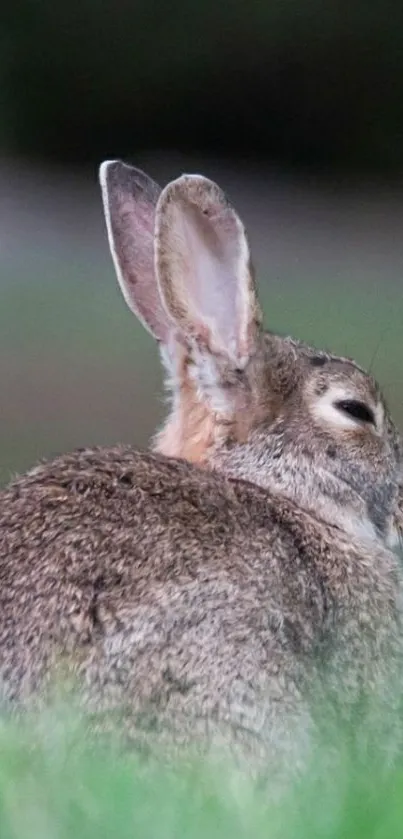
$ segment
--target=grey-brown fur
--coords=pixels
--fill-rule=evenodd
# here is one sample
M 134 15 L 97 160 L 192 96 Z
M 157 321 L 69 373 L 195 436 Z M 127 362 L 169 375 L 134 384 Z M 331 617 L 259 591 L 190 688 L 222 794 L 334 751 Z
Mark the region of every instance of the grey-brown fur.
M 175 393 L 169 419 L 155 442 L 160 453 L 144 454 L 127 447 L 79 451 L 35 468 L 0 493 L 0 670 L 4 698 L 14 701 L 41 694 L 60 663 L 76 676 L 87 706 L 98 711 L 123 710 L 131 734 L 158 724 L 182 741 L 238 743 L 270 762 L 285 754 L 294 765 L 308 747 L 316 725 L 314 707 L 326 694 L 343 719 L 350 720 L 367 690 L 381 702 L 382 715 L 398 744 L 400 732 L 394 715 L 399 699 L 402 659 L 402 580 L 399 560 L 391 548 L 396 539 L 402 468 L 401 444 L 376 383 L 353 363 L 262 331 L 251 280 L 246 236 L 218 188 L 201 178 L 183 178 L 152 199 L 146 229 L 156 216 L 157 255 L 155 264 L 159 283 L 149 295 L 130 303 L 161 341 Z M 351 420 L 332 403 L 339 392 L 366 404 L 373 413 L 373 422 Z M 207 285 L 211 265 L 216 267 L 222 286 L 210 277 L 215 304 L 200 292 L 197 259 L 207 240 L 208 248 L 202 259 Z M 113 184 L 104 170 L 104 194 L 119 226 L 119 205 L 107 190 L 124 190 L 129 180 L 114 169 Z M 211 226 L 206 240 L 197 219 L 197 202 L 188 217 L 187 204 L 205 191 Z M 149 236 L 141 256 L 148 282 L 155 282 Z M 128 253 L 114 253 L 123 288 Z M 193 279 L 182 274 L 194 255 L 196 262 Z M 148 301 L 161 294 L 156 320 Z M 178 200 L 178 218 L 163 215 Z M 128 294 L 143 294 L 137 277 Z M 224 308 L 230 292 L 237 296 L 238 304 Z
M 302 719 L 304 734 L 313 724 L 307 709 L 323 683 L 323 666 L 328 670 L 326 684 L 346 720 L 366 688 L 378 690 L 391 712 L 401 651 L 401 605 L 399 569 L 393 555 L 381 546 L 354 542 L 336 527 L 321 525 L 287 499 L 275 498 L 246 482 L 221 479 L 186 463 L 118 447 L 107 450 L 88 450 L 67 455 L 29 472 L 2 493 L 0 519 L 1 548 L 0 627 L 1 675 L 7 700 L 23 699 L 42 688 L 62 658 L 68 671 L 78 674 L 91 710 L 129 709 L 131 733 L 157 719 L 191 739 L 209 724 L 212 732 L 233 727 L 234 738 L 245 738 L 248 748 L 291 749 L 297 736 L 293 726 Z

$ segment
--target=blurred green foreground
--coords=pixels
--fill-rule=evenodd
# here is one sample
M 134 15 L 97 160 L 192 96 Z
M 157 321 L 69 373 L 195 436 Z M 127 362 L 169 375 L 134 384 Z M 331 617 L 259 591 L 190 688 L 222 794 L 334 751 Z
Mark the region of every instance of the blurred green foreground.
M 73 711 L 60 708 L 18 724 L 5 718 L 0 719 L 0 826 L 2 839 L 112 839 L 134 839 L 233 839 L 374 839 L 397 839 L 403 832 L 403 765 L 388 775 L 380 773 L 375 755 L 363 765 L 355 761 L 341 740 L 336 766 L 331 775 L 322 769 L 324 752 L 319 752 L 307 776 L 275 803 L 270 803 L 266 789 L 228 765 L 192 759 L 169 767 L 158 761 L 123 752 L 113 743 L 96 744 L 85 737 L 82 721 Z

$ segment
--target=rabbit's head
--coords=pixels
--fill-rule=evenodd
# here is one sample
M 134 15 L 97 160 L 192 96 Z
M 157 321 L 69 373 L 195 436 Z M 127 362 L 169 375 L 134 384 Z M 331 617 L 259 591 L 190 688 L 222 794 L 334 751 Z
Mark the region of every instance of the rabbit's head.
M 199 175 L 184 175 L 168 184 L 162 191 L 144 174 L 117 161 L 103 163 L 100 174 L 111 250 L 125 299 L 158 340 L 169 376 L 173 404 L 167 421 L 153 442 L 156 452 L 183 458 L 287 495 L 300 506 L 354 534 L 396 544 L 403 514 L 398 515 L 402 468 L 402 445 L 376 381 L 353 361 L 316 350 L 292 338 L 279 336 L 264 330 L 255 285 L 247 236 L 243 224 L 218 185 Z

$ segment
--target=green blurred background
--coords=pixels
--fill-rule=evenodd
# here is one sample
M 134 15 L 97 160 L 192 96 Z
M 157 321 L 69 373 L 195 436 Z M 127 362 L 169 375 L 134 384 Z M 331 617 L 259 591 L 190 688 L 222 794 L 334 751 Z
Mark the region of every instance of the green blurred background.
M 403 297 L 403 4 L 390 1 L 283 0 L 217 3 L 212 0 L 129 0 L 72 0 L 65 5 L 49 0 L 17 0 L 2 7 L 0 28 L 0 481 L 38 459 L 78 445 L 127 441 L 143 446 L 163 415 L 159 364 L 154 344 L 137 323 L 121 299 L 108 250 L 97 182 L 97 163 L 110 156 L 127 158 L 163 183 L 184 171 L 199 171 L 220 181 L 243 218 L 250 233 L 268 326 L 357 358 L 380 378 L 397 420 L 403 427 L 403 375 L 401 368 Z

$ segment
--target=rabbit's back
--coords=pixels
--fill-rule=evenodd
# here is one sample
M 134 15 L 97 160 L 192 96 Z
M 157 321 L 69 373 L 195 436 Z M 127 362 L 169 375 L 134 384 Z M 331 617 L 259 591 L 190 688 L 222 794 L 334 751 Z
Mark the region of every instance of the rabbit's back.
M 210 659 L 213 638 L 224 632 L 238 644 L 253 628 L 270 632 L 270 600 L 277 616 L 279 637 L 287 597 L 293 600 L 293 585 L 286 584 L 291 538 L 276 525 L 268 496 L 245 483 L 228 481 L 180 462 L 134 451 L 130 448 L 117 447 L 109 450 L 83 450 L 36 468 L 2 492 L 0 519 L 0 605 L 1 654 L 5 667 L 10 654 L 24 681 L 51 649 L 78 652 L 100 642 L 125 647 L 127 656 L 136 655 L 153 639 L 168 646 L 175 634 L 184 641 L 186 632 L 198 627 Z M 327 606 L 313 597 L 307 620 L 321 626 Z M 301 624 L 297 645 L 312 644 L 312 630 Z M 304 619 L 300 609 L 293 622 Z
M 369 683 L 390 678 L 400 654 L 400 592 L 398 568 L 392 554 L 380 548 L 353 544 L 335 528 L 320 524 L 285 499 L 275 498 L 245 482 L 227 480 L 183 463 L 120 447 L 80 451 L 38 467 L 2 492 L 0 519 L 0 657 L 5 697 L 20 699 L 41 687 L 56 665 L 64 662 L 81 678 L 89 705 L 98 709 L 129 707 L 134 718 L 182 719 L 194 734 L 196 725 L 225 725 L 272 738 L 274 730 L 288 726 L 288 716 L 305 714 L 304 698 L 318 675 L 318 661 L 327 665 L 347 705 L 359 696 L 363 680 Z

